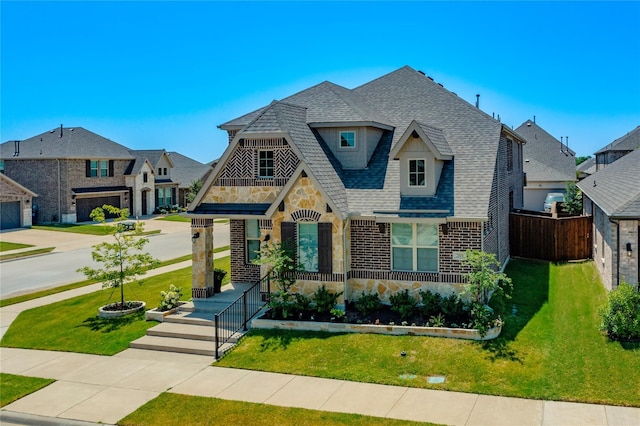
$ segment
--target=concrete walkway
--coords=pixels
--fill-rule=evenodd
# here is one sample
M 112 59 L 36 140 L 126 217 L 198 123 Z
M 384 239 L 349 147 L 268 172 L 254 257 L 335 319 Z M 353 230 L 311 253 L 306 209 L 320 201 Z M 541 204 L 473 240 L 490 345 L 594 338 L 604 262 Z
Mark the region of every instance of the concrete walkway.
M 114 356 L 105 356 L 49 351 L 0 348 L 0 372 L 56 379 L 55 383 L 2 408 L 0 415 L 0 424 L 86 425 L 94 423 L 113 424 L 163 392 L 184 394 L 277 405 L 455 425 L 597 425 L 640 426 L 640 408 L 634 408 L 501 397 L 373 384 L 235 369 L 212 366 L 213 358 L 195 355 L 128 349 Z M 97 284 L 22 303 L 0 308 L 0 325 L 3 333 L 21 311 L 98 290 L 101 286 Z M 150 271 L 148 275 L 155 275 L 191 265 L 189 261 Z M 229 254 L 219 252 L 216 257 Z

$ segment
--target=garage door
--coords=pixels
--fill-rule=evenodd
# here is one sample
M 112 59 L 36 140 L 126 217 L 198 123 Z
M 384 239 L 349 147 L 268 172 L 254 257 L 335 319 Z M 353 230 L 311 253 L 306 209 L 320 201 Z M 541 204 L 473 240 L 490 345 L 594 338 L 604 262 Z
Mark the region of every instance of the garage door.
M 103 206 L 104 204 L 108 204 L 120 208 L 120 196 L 110 196 L 108 197 L 102 197 L 88 198 L 76 199 L 77 222 L 81 222 L 92 221 L 90 214 L 94 208 Z M 113 216 L 107 214 L 106 218 L 112 218 Z
M 20 227 L 20 201 L 14 202 L 4 202 L 0 203 L 0 214 L 1 218 L 0 223 L 0 229 L 7 229 L 16 228 Z

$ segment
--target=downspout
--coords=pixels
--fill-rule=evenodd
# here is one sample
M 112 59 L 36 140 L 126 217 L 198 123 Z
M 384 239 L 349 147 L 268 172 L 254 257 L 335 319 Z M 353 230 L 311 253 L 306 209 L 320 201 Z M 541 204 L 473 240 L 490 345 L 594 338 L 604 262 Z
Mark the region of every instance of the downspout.
M 343 229 L 343 281 L 345 300 L 345 306 L 351 295 L 347 291 L 348 280 L 347 279 L 347 241 L 346 232 L 347 226 L 350 220 L 350 215 L 345 218 Z
M 58 222 L 60 223 L 62 222 L 61 217 L 61 186 L 60 165 L 60 159 L 55 159 L 57 160 L 58 188 Z
M 616 236 L 617 240 L 616 259 L 616 286 L 617 288 L 620 284 L 620 226 L 619 221 L 616 221 L 609 218 L 609 222 L 616 224 Z

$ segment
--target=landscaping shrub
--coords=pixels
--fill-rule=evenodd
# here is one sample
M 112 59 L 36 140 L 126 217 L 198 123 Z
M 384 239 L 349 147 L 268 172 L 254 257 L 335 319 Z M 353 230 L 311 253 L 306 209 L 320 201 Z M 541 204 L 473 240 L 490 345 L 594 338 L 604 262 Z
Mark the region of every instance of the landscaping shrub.
M 608 294 L 607 303 L 601 307 L 600 312 L 602 319 L 601 330 L 605 331 L 611 339 L 623 341 L 636 340 L 640 340 L 640 293 L 634 289 L 632 285 L 622 281 L 619 286 Z
M 403 291 L 390 296 L 391 310 L 396 313 L 404 320 L 411 320 L 415 312 L 417 305 L 416 301 L 409 293 L 408 288 Z
M 329 313 L 335 306 L 337 302 L 338 297 L 343 294 L 343 292 L 333 293 L 326 289 L 324 284 L 314 292 L 313 299 L 315 303 L 315 309 L 319 314 L 325 313 Z
M 377 311 L 382 307 L 382 304 L 377 293 L 370 292 L 365 294 L 364 291 L 361 295 L 354 303 L 355 308 L 363 315 L 368 315 Z
M 434 316 L 436 316 L 441 313 L 442 295 L 426 290 L 424 291 L 420 291 L 420 295 L 422 303 L 421 310 L 422 314 L 427 318 Z

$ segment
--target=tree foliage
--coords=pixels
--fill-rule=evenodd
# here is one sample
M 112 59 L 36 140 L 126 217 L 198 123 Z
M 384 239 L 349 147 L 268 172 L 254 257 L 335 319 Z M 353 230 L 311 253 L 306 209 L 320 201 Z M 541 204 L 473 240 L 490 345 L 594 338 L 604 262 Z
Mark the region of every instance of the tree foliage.
M 296 273 L 302 269 L 302 265 L 297 263 L 295 253 L 295 249 L 288 244 L 276 242 L 271 244 L 265 244 L 261 246 L 259 256 L 252 261 L 257 265 L 266 265 L 270 267 L 270 273 L 274 273 L 274 278 L 281 291 L 288 292 L 290 288 L 296 281 Z
M 128 217 L 128 209 L 122 209 L 106 204 L 101 207 L 97 207 L 91 212 L 90 217 L 104 226 L 110 228 L 109 234 L 115 238 L 113 242 L 105 241 L 93 246 L 92 259 L 102 266 L 97 268 L 87 267 L 80 268 L 77 272 L 82 272 L 88 279 L 100 281 L 105 288 L 120 288 L 121 307 L 125 307 L 124 285 L 135 280 L 146 273 L 146 270 L 157 265 L 159 261 L 147 253 L 141 252 L 149 239 L 140 237 L 143 230 L 143 223 L 136 222 L 132 229 L 124 222 Z M 106 213 L 117 216 L 111 222 L 106 222 Z
M 200 179 L 196 179 L 191 182 L 187 193 L 186 198 L 187 202 L 190 203 L 194 200 L 197 194 L 201 189 L 203 185 L 202 181 Z
M 585 156 L 581 156 L 575 157 L 576 165 L 577 166 L 591 158 L 591 156 L 589 155 Z
M 566 182 L 565 200 L 563 203 L 563 210 L 568 213 L 574 215 L 578 215 L 582 213 L 582 192 L 577 186 L 575 182 Z
M 477 303 L 484 305 L 488 303 L 490 298 L 494 293 L 499 293 L 510 299 L 510 295 L 512 288 L 512 281 L 507 275 L 499 271 L 500 265 L 494 254 L 481 251 L 471 250 L 467 250 L 465 254 L 464 264 L 470 267 L 471 271 L 465 275 L 469 281 L 464 286 L 464 293 L 469 295 L 472 303 Z
M 600 312 L 602 319 L 601 330 L 605 331 L 611 339 L 624 341 L 629 340 L 640 340 L 640 293 L 631 285 L 622 280 L 620 285 L 614 290 L 609 293 L 607 303 L 601 307 Z

